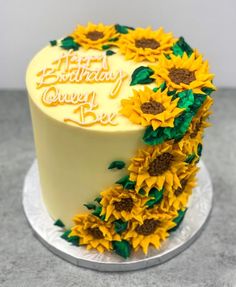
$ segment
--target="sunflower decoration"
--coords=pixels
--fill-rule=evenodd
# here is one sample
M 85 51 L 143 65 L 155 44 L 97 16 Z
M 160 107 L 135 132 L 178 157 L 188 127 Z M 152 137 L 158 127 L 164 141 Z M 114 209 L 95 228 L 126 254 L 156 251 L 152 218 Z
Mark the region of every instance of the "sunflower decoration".
M 167 54 L 171 53 L 171 48 L 175 41 L 176 41 L 172 34 L 173 33 L 165 33 L 162 27 L 155 31 L 154 31 L 149 27 L 145 29 L 140 28 L 130 31 L 126 34 L 121 35 L 117 44 L 119 48 L 121 53 L 125 55 L 126 59 L 132 59 L 138 62 L 148 60 L 146 61 L 154 62 L 158 60 L 159 56 L 163 53 Z
M 128 190 L 124 189 L 122 185 L 115 185 L 101 192 L 102 199 L 101 199 L 100 203 L 102 207 L 101 215 L 105 215 L 105 221 L 109 220 L 113 221 L 114 220 L 118 220 L 120 219 L 124 221 L 128 221 L 134 219 L 140 222 L 143 222 L 142 215 L 142 211 L 146 208 L 145 203 L 149 200 L 143 197 L 138 194 L 133 190 Z
M 152 213 L 147 211 L 143 216 L 143 223 L 136 221 L 131 221 L 129 227 L 123 236 L 125 240 L 129 241 L 135 251 L 141 249 L 146 254 L 147 254 L 149 246 L 152 245 L 157 249 L 159 248 L 161 244 L 169 235 L 168 230 L 169 230 L 177 225 L 168 219 L 165 214 L 160 214 Z
M 168 206 L 172 208 L 172 205 L 175 210 L 185 209 L 187 206 L 189 198 L 192 193 L 193 188 L 196 186 L 196 175 L 199 169 L 196 165 L 189 165 L 187 171 L 179 173 L 178 175 L 180 180 L 181 186 L 177 188 L 172 188 L 166 189 L 166 201 L 168 201 Z
M 115 233 L 114 229 L 110 223 L 103 221 L 97 217 L 89 213 L 81 214 L 74 217 L 75 225 L 71 230 L 71 234 L 70 232 L 69 237 L 78 236 L 80 245 L 86 245 L 87 249 L 97 249 L 101 254 L 106 250 L 112 250 L 112 242 L 113 240 L 117 241 L 121 241 L 119 234 Z
M 177 171 L 184 168 L 187 165 L 184 161 L 186 157 L 174 143 L 173 141 L 169 141 L 159 145 L 153 146 L 149 146 L 143 149 L 140 149 L 135 157 L 131 159 L 131 163 L 128 169 L 130 172 L 130 180 L 136 182 L 135 190 L 140 193 L 141 191 L 147 196 L 152 188 L 156 188 L 160 190 L 167 185 L 175 187 L 180 187 L 180 181 L 177 175 Z
M 212 83 L 213 78 L 214 74 L 209 73 L 209 66 L 207 61 L 203 61 L 202 55 L 199 55 L 197 51 L 196 51 L 191 54 L 190 58 L 185 52 L 182 57 L 170 54 L 168 58 L 164 55 L 161 55 L 157 64 L 149 67 L 155 72 L 151 77 L 155 79 L 157 85 L 162 85 L 165 81 L 167 88 L 171 91 L 175 91 L 180 92 L 186 90 L 192 90 L 193 93 L 204 94 L 202 90 L 203 87 L 215 90 L 215 87 Z
M 209 96 L 207 96 L 206 99 L 194 118 L 193 118 L 189 128 L 187 132 L 181 141 L 177 142 L 181 150 L 187 155 L 193 154 L 193 152 L 196 156 L 198 153 L 198 148 L 199 144 L 202 144 L 203 135 L 204 133 L 204 129 L 210 126 L 210 123 L 207 121 L 212 112 L 210 109 L 213 103 L 213 99 Z
M 115 29 L 113 25 L 106 26 L 101 23 L 97 25 L 92 23 L 88 23 L 87 27 L 79 25 L 70 36 L 80 45 L 87 49 L 91 48 L 94 49 L 102 50 L 102 46 L 110 44 L 109 39 L 117 37 L 118 34 Z
M 141 125 L 146 127 L 151 125 L 155 131 L 158 127 L 174 127 L 174 119 L 185 110 L 177 107 L 179 98 L 172 100 L 172 97 L 167 95 L 167 90 L 163 91 L 164 92 L 159 91 L 155 92 L 151 89 L 145 86 L 144 90 L 133 90 L 133 96 L 127 99 L 123 99 L 121 102 L 122 107 L 120 111 L 123 115 L 129 118 L 133 123 Z

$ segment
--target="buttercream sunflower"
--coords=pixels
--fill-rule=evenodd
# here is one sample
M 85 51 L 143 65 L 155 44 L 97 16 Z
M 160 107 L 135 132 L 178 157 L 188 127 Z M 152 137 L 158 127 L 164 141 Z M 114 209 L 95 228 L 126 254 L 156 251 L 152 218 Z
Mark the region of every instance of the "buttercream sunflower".
M 212 112 L 210 109 L 213 103 L 213 99 L 209 96 L 207 96 L 207 97 L 203 104 L 198 111 L 195 117 L 193 118 L 189 128 L 186 134 L 178 144 L 181 150 L 187 155 L 193 154 L 194 152 L 196 156 L 198 153 L 198 144 L 202 144 L 202 140 L 204 132 L 204 129 L 210 126 L 210 123 L 207 121 Z
M 101 199 L 100 203 L 102 207 L 101 215 L 105 215 L 105 221 L 110 220 L 116 220 L 121 219 L 124 221 L 128 221 L 134 219 L 140 222 L 143 221 L 142 217 L 142 213 L 144 209 L 146 209 L 145 203 L 146 203 L 148 199 L 141 196 L 134 190 L 128 190 L 124 189 L 122 185 L 116 185 L 101 192 L 102 199 Z
M 165 33 L 162 27 L 157 30 L 153 31 L 150 27 L 146 28 L 147 29 L 140 28 L 130 31 L 126 34 L 121 35 L 117 44 L 119 47 L 121 53 L 125 55 L 126 59 L 132 59 L 135 61 L 142 61 L 146 60 L 151 62 L 155 62 L 159 57 L 163 53 L 167 54 L 171 53 L 171 48 L 174 42 L 176 41 L 171 33 Z
M 168 202 L 169 206 L 173 206 L 176 210 L 184 209 L 187 207 L 189 198 L 192 193 L 193 189 L 196 185 L 196 175 L 199 169 L 196 165 L 189 165 L 187 171 L 183 172 L 178 175 L 180 180 L 181 186 L 177 188 L 174 188 L 166 189 L 166 194 L 168 198 Z
M 71 35 L 78 44 L 82 46 L 86 49 L 92 48 L 95 49 L 102 50 L 102 46 L 105 45 L 110 44 L 109 39 L 116 37 L 118 35 L 113 25 L 106 26 L 101 23 L 97 25 L 89 22 L 87 26 L 83 26 L 79 25 L 74 31 Z
M 174 142 L 170 141 L 159 145 L 153 146 L 149 146 L 143 149 L 140 149 L 135 157 L 131 159 L 131 163 L 128 169 L 130 172 L 130 180 L 136 182 L 135 188 L 137 192 L 144 191 L 145 195 L 149 194 L 150 189 L 155 188 L 161 190 L 164 186 L 168 185 L 177 187 L 180 186 L 180 181 L 177 175 L 177 171 L 181 169 L 185 168 L 186 164 L 184 161 L 186 156 L 182 153 L 178 147 L 174 146 Z
M 106 250 L 112 250 L 112 242 L 113 240 L 117 241 L 121 240 L 119 235 L 115 232 L 113 227 L 110 223 L 102 221 L 102 220 L 92 214 L 86 213 L 87 214 L 82 214 L 75 216 L 74 220 L 76 225 L 72 227 L 69 237 L 75 236 L 79 236 L 79 245 L 86 245 L 86 249 L 95 249 L 101 253 L 102 253 Z
M 158 249 L 163 241 L 169 236 L 168 230 L 169 230 L 177 225 L 170 220 L 166 220 L 165 214 L 155 214 L 146 212 L 143 216 L 143 222 L 142 224 L 137 221 L 130 221 L 128 230 L 124 234 L 124 239 L 130 242 L 135 251 L 141 249 L 146 255 L 149 247 L 151 245 Z
M 165 55 L 160 56 L 158 63 L 150 67 L 155 72 L 151 77 L 155 79 L 158 86 L 165 82 L 168 90 L 180 92 L 186 90 L 191 90 L 195 93 L 203 94 L 204 92 L 202 90 L 203 87 L 213 89 L 215 90 L 215 86 L 211 83 L 215 75 L 209 72 L 209 66 L 207 61 L 203 61 L 203 57 L 196 52 L 193 52 L 189 58 L 185 52 L 182 57 L 170 54 L 168 59 Z
M 122 108 L 120 111 L 123 115 L 129 118 L 133 123 L 141 125 L 146 127 L 151 125 L 155 131 L 159 127 L 174 127 L 174 120 L 177 116 L 181 114 L 184 109 L 177 108 L 177 105 L 179 98 L 172 100 L 172 97 L 167 95 L 167 90 L 163 91 L 164 92 L 159 91 L 155 92 L 151 89 L 146 87 L 142 90 L 133 90 L 133 96 L 128 98 L 121 101 Z

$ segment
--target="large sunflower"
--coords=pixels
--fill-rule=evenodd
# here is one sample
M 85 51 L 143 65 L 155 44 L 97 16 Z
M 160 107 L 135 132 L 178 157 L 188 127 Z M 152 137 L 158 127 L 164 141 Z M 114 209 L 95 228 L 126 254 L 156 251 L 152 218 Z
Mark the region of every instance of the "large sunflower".
M 165 214 L 157 214 L 146 212 L 143 216 L 143 223 L 141 224 L 137 221 L 131 221 L 128 229 L 124 234 L 124 239 L 129 241 L 136 252 L 140 247 L 146 255 L 148 251 L 149 245 L 153 245 L 154 247 L 158 249 L 163 241 L 167 238 L 169 234 L 168 231 L 176 225 L 176 224 L 171 221 L 167 219 Z
M 149 146 L 143 149 L 140 149 L 135 157 L 131 159 L 131 163 L 128 169 L 130 172 L 130 180 L 136 182 L 136 186 L 135 188 L 137 192 L 144 191 L 147 196 L 151 188 L 156 188 L 160 191 L 164 186 L 168 185 L 176 187 L 180 187 L 180 181 L 177 175 L 177 171 L 181 169 L 185 168 L 186 164 L 184 161 L 186 156 L 175 146 L 173 140 L 156 146 Z
M 155 62 L 162 52 L 167 54 L 171 52 L 171 48 L 173 44 L 176 40 L 173 37 L 172 33 L 165 33 L 162 28 L 157 29 L 159 30 L 154 31 L 149 27 L 145 29 L 140 28 L 130 31 L 126 34 L 121 35 L 118 42 L 116 43 L 119 47 L 121 53 L 125 55 L 126 59 L 132 59 L 136 61 L 142 61 L 146 60 L 151 62 Z
M 150 67 L 154 70 L 154 74 L 152 76 L 156 81 L 159 86 L 164 82 L 166 83 L 168 89 L 172 91 L 173 90 L 180 92 L 184 90 L 191 90 L 195 93 L 203 93 L 201 89 L 204 87 L 215 89 L 215 87 L 212 83 L 212 81 L 214 74 L 209 73 L 209 66 L 207 61 L 203 61 L 203 57 L 196 52 L 194 52 L 189 58 L 185 52 L 182 57 L 173 55 L 173 54 L 169 55 L 169 59 L 164 55 L 160 56 L 159 60 L 157 64 Z
M 119 235 L 115 232 L 113 227 L 110 223 L 102 221 L 102 220 L 92 214 L 86 213 L 87 214 L 82 214 L 75 216 L 74 220 L 76 225 L 72 228 L 69 237 L 75 236 L 79 236 L 79 245 L 86 245 L 87 249 L 91 249 L 93 248 L 97 250 L 102 253 L 106 250 L 112 250 L 112 242 L 113 240 L 117 241 L 121 240 Z
M 133 123 L 142 125 L 143 126 L 152 126 L 155 131 L 158 127 L 174 127 L 174 120 L 184 109 L 177 108 L 178 98 L 172 101 L 172 97 L 167 95 L 167 90 L 163 91 L 164 92 L 159 91 L 155 92 L 151 89 L 145 86 L 144 90 L 133 90 L 133 97 L 128 98 L 121 101 L 122 108 L 120 112 L 125 116 L 129 118 Z
M 74 31 L 71 35 L 78 44 L 82 46 L 86 49 L 92 48 L 95 49 L 102 50 L 102 46 L 105 45 L 110 44 L 109 39 L 116 37 L 118 35 L 113 25 L 106 26 L 101 23 L 97 25 L 96 25 L 92 23 L 88 23 L 87 27 L 81 26 L 79 25 Z
M 196 186 L 196 174 L 199 169 L 196 165 L 189 165 L 187 171 L 179 173 L 178 176 L 180 180 L 181 186 L 177 188 L 170 188 L 169 191 L 167 187 L 166 192 L 166 199 L 168 202 L 169 207 L 173 206 L 175 210 L 179 210 L 187 207 L 189 197 L 192 193 L 193 188 Z
M 145 204 L 148 199 L 143 197 L 139 195 L 133 190 L 126 190 L 120 185 L 116 185 L 101 192 L 102 199 L 100 203 L 102 207 L 101 215 L 105 215 L 105 221 L 111 219 L 116 220 L 121 219 L 125 221 L 130 221 L 128 220 L 134 219 L 142 223 L 142 211 L 146 208 Z

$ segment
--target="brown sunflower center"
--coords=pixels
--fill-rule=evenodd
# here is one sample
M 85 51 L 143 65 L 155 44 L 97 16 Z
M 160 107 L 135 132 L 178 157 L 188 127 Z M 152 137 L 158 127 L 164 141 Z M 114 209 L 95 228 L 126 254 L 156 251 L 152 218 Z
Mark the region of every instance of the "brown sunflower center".
M 102 32 L 97 31 L 95 30 L 96 31 L 91 31 L 86 34 L 86 37 L 91 40 L 94 41 L 95 41 L 104 37 L 104 33 Z
M 156 176 L 160 175 L 170 168 L 171 162 L 173 161 L 174 157 L 173 155 L 167 152 L 166 152 L 158 156 L 157 157 L 157 158 L 152 161 L 149 166 L 148 172 L 150 176 Z
M 176 68 L 172 68 L 169 72 L 169 77 L 171 80 L 173 82 L 177 84 L 183 83 L 186 84 L 190 84 L 192 81 L 196 80 L 195 73 L 192 71 L 187 70 L 189 69 Z
M 190 138 L 195 138 L 200 130 L 202 125 L 202 123 L 200 120 L 197 124 L 196 122 L 195 130 L 190 134 Z
M 140 107 L 143 113 L 148 114 L 156 115 L 161 113 L 166 110 L 165 109 L 165 108 L 161 103 L 154 100 L 150 100 L 149 102 L 144 102 Z
M 157 49 L 159 46 L 160 48 L 160 43 L 154 39 L 152 38 L 143 38 L 135 40 L 135 45 L 137 48 L 141 48 L 146 49 L 144 48 Z
M 139 234 L 146 236 L 154 233 L 157 228 L 160 224 L 160 221 L 153 219 L 145 219 L 143 224 L 142 225 L 138 225 L 135 229 L 135 231 Z
M 120 200 L 122 201 L 116 202 L 114 203 L 115 209 L 116 210 L 120 212 L 123 211 L 131 212 L 132 209 L 134 205 L 132 198 L 124 198 L 122 199 Z
M 174 193 L 176 197 L 177 197 L 182 194 L 186 186 L 188 181 L 185 179 L 183 179 L 179 182 L 181 183 L 181 187 L 178 187 L 175 191 Z
M 98 227 L 93 227 L 95 228 L 88 228 L 88 233 L 94 237 L 92 238 L 98 239 L 100 239 L 104 238 L 103 234 Z

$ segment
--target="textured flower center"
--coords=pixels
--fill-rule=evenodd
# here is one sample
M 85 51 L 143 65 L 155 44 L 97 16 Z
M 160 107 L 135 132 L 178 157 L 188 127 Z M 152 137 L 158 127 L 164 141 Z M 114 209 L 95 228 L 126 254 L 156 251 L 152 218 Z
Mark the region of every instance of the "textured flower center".
M 120 200 L 122 201 L 116 202 L 114 203 L 115 209 L 116 210 L 120 212 L 123 211 L 131 212 L 132 209 L 134 205 L 132 198 L 124 198 L 122 199 Z
M 174 193 L 176 197 L 182 194 L 186 186 L 188 181 L 184 179 L 183 179 L 179 182 L 181 183 L 181 187 L 178 187 L 175 191 Z
M 104 238 L 103 234 L 98 227 L 94 227 L 96 228 L 88 228 L 88 233 L 92 235 L 93 237 L 93 238 L 97 239 L 101 239 Z
M 152 38 L 143 38 L 135 40 L 135 45 L 137 48 L 141 48 L 146 49 L 144 48 L 157 49 L 159 46 L 160 48 L 160 43 L 154 39 Z
M 103 32 L 95 31 L 90 31 L 92 32 L 88 32 L 86 35 L 86 37 L 93 41 L 95 41 L 104 37 L 104 33 Z
M 200 130 L 202 125 L 202 124 L 201 120 L 200 122 L 196 123 L 195 130 L 194 129 L 193 133 L 190 134 L 190 138 L 195 138 Z
M 195 80 L 196 80 L 195 73 L 192 71 L 187 70 L 189 69 L 176 68 L 172 68 L 169 72 L 169 77 L 171 80 L 173 82 L 177 84 L 183 83 L 188 85 L 189 84 Z
M 153 219 L 145 219 L 143 224 L 142 225 L 138 225 L 135 229 L 135 231 L 139 234 L 146 236 L 154 233 L 157 228 L 160 224 L 160 221 Z
M 142 107 L 140 107 L 143 113 L 148 114 L 156 115 L 161 113 L 166 110 L 165 109 L 165 108 L 161 103 L 154 100 L 150 100 L 149 102 L 145 102 L 140 106 Z
M 150 176 L 156 176 L 160 175 L 170 168 L 171 162 L 173 161 L 174 157 L 173 155 L 167 152 L 166 152 L 158 156 L 157 157 L 157 158 L 152 161 L 149 166 L 148 172 Z

